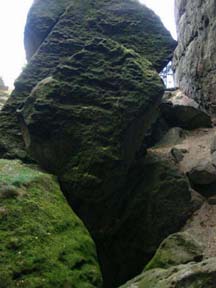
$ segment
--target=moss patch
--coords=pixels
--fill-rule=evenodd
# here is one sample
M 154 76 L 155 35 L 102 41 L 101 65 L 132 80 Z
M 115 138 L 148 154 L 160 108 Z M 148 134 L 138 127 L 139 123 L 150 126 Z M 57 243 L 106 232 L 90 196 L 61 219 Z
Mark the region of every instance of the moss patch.
M 83 224 L 68 206 L 64 198 L 54 177 L 26 166 L 17 161 L 0 160 L 0 252 L 0 287 L 10 288 L 17 287 L 41 287 L 45 288 L 52 287 L 75 287 L 80 288 L 101 287 L 101 278 L 94 245 L 88 233 Z
M 180 233 L 173 234 L 163 241 L 159 247 L 156 253 L 152 259 L 145 268 L 146 271 L 155 268 L 168 268 L 179 264 L 183 264 L 194 261 L 201 261 L 203 257 L 203 249 L 202 245 L 191 236 L 191 235 L 186 232 L 178 232 Z

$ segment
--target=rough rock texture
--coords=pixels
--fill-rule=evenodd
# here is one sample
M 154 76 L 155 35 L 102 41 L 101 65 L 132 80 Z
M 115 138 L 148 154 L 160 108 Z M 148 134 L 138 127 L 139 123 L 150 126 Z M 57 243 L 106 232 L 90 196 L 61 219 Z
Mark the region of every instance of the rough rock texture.
M 66 9 L 73 1 L 71 0 L 63 0 L 59 1 L 47 0 L 34 0 L 33 4 L 29 11 L 25 28 L 25 35 L 24 40 L 27 60 L 29 61 L 30 59 L 45 39 L 55 25 Z
M 31 161 L 24 148 L 21 136 L 21 131 L 30 152 L 42 166 L 58 175 L 63 190 L 71 205 L 85 222 L 96 242 L 106 287 L 115 287 L 141 271 L 143 266 L 152 256 L 162 239 L 180 227 L 187 218 L 189 211 L 190 193 L 184 176 L 179 173 L 172 164 L 157 160 L 155 164 L 139 163 L 138 159 L 144 156 L 143 142 L 145 133 L 157 115 L 156 108 L 163 93 L 163 84 L 156 71 L 160 71 L 168 62 L 176 44 L 163 26 L 159 18 L 150 10 L 133 0 L 119 1 L 71 1 L 69 6 L 65 0 L 60 4 L 55 1 L 36 1 L 30 12 L 26 32 L 26 46 L 29 63 L 15 84 L 15 90 L 0 115 L 0 156 L 11 158 L 17 157 L 27 161 Z M 147 178 L 153 177 L 151 183 L 145 178 L 150 168 L 153 172 Z M 158 217 L 152 217 L 151 213 L 156 213 L 164 221 L 158 222 Z M 154 238 L 150 228 L 155 223 Z M 129 234 L 131 223 L 137 223 Z M 160 207 L 167 207 L 165 211 Z
M 178 90 L 173 92 L 166 92 L 163 97 L 162 102 L 160 106 L 160 109 L 164 118 L 171 127 L 179 127 L 190 130 L 203 127 L 212 127 L 212 122 L 210 116 L 206 112 L 199 109 L 199 105 L 192 98 L 187 97 L 182 91 Z
M 190 97 L 196 100 L 202 107 L 207 109 L 210 112 L 214 114 L 216 112 L 215 81 L 216 49 L 215 43 L 216 31 L 215 27 L 216 23 L 216 2 L 213 0 L 206 1 L 198 0 L 192 0 L 188 1 L 182 0 L 176 0 L 176 16 L 178 35 L 178 46 L 175 52 L 174 59 L 173 59 L 176 78 L 176 85 Z
M 171 235 L 162 242 L 153 258 L 147 265 L 145 268 L 146 271 L 151 269 L 158 268 L 164 268 L 166 269 L 172 266 L 175 266 L 180 264 L 184 264 L 195 261 L 200 261 L 203 257 L 203 248 L 201 244 L 193 236 L 186 232 L 180 232 Z
M 215 288 L 216 271 L 215 266 L 216 268 L 216 258 L 212 258 L 199 263 L 193 263 L 193 262 L 183 265 L 175 266 L 166 270 L 167 269 L 155 269 L 145 272 L 133 280 L 120 287 L 123 288 L 174 288 L 172 287 L 181 288 Z
M 56 179 L 48 174 L 41 172 L 34 167 L 30 167 L 22 164 L 18 161 L 12 160 L 0 160 L 0 272 L 0 287 L 4 288 L 25 287 L 33 288 L 40 287 L 60 287 L 58 288 L 66 287 L 87 288 L 103 287 L 94 244 L 82 222 L 78 218 L 72 211 L 63 197 Z
M 29 150 L 42 166 L 58 175 L 61 183 L 62 188 L 71 205 L 84 221 L 91 233 L 96 243 L 103 273 L 106 287 L 114 287 L 139 271 L 145 262 L 151 257 L 160 241 L 167 235 L 182 225 L 188 216 L 190 197 L 187 183 L 182 175 L 175 170 L 175 166 L 160 159 L 153 160 L 143 163 L 136 163 L 138 154 L 143 152 L 142 144 L 146 129 L 151 121 L 148 111 L 152 113 L 161 93 L 160 80 L 151 67 L 150 63 L 135 53 L 120 46 L 115 42 L 98 38 L 89 43 L 83 50 L 58 66 L 52 78 L 47 78 L 38 84 L 27 99 L 21 112 L 23 119 L 23 135 L 27 146 Z M 164 213 L 161 207 L 167 207 Z M 160 222 L 157 221 L 157 214 L 160 218 Z M 134 223 L 133 231 L 130 223 Z M 130 230 L 130 234 L 124 232 Z M 135 251 L 139 251 L 138 257 Z
M 60 32 L 59 27 L 59 23 L 68 26 L 70 35 L 65 31 L 64 36 L 66 36 L 64 39 L 59 39 L 58 43 L 64 45 L 64 48 L 79 49 L 85 41 L 91 39 L 93 35 L 98 35 L 110 38 L 117 41 L 126 47 L 132 49 L 148 59 L 159 72 L 163 69 L 172 56 L 173 50 L 177 43 L 171 38 L 170 33 L 166 30 L 157 16 L 149 9 L 135 0 L 123 0 L 100 1 L 84 0 L 80 1 L 68 0 L 59 1 L 55 0 L 37 0 L 32 7 L 28 16 L 25 34 L 26 50 L 29 59 L 30 58 L 50 32 L 56 31 Z M 71 38 L 67 39 L 68 35 Z
M 62 6 L 60 7 L 61 13 L 55 13 L 50 6 L 58 7 L 60 1 L 46 1 L 38 0 L 35 4 L 36 11 L 31 10 L 26 31 L 30 30 L 26 35 L 26 41 L 31 48 L 27 49 L 27 54 L 31 55 L 36 49 L 37 51 L 24 71 L 15 83 L 15 90 L 0 116 L 0 133 L 2 136 L 0 140 L 0 156 L 9 158 L 18 157 L 24 159 L 25 161 L 29 160 L 26 156 L 23 146 L 23 142 L 20 136 L 20 128 L 17 123 L 16 111 L 22 104 L 25 99 L 37 83 L 47 77 L 52 75 L 57 65 L 69 57 L 82 50 L 86 43 L 96 37 L 112 39 L 125 46 L 125 48 L 133 49 L 138 53 L 148 59 L 158 71 L 162 69 L 172 56 L 172 52 L 176 43 L 171 37 L 170 33 L 165 29 L 160 20 L 153 12 L 138 2 L 133 0 L 103 1 L 84 0 L 74 1 L 71 0 L 71 5 L 67 7 L 66 11 L 62 15 Z M 37 16 L 41 21 L 41 25 L 37 24 L 38 29 L 33 23 L 35 18 L 34 13 L 40 12 L 43 9 L 43 17 Z M 48 25 L 50 18 L 54 19 L 58 18 L 56 24 L 52 27 Z M 39 37 L 34 45 L 34 38 L 37 39 L 38 35 L 43 35 L 45 30 L 50 32 L 48 35 Z M 29 33 L 31 34 L 30 39 L 27 41 Z M 34 27 L 33 32 L 31 30 L 33 25 Z M 42 44 L 38 47 L 41 40 Z

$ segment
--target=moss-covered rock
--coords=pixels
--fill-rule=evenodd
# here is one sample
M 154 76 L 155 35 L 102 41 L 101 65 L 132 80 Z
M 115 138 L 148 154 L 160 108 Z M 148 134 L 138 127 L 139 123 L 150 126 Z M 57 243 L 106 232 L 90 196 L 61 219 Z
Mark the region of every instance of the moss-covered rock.
M 80 288 L 101 287 L 101 278 L 96 255 L 94 244 L 83 224 L 71 210 L 67 204 L 54 177 L 39 171 L 36 168 L 23 165 L 20 161 L 4 160 L 0 160 L 0 268 L 0 287 L 4 288 L 25 287 L 31 288 L 42 287 L 46 288 L 50 287 L 73 287 Z
M 161 70 L 170 58 L 176 42 L 171 38 L 170 34 L 164 27 L 159 18 L 151 10 L 134 0 L 102 1 L 85 0 L 73 1 L 65 0 L 63 1 L 37 0 L 31 10 L 28 19 L 26 29 L 26 40 L 27 52 L 28 58 L 35 51 L 37 51 L 15 84 L 15 90 L 0 116 L 0 134 L 3 135 L 0 140 L 0 157 L 14 157 L 14 147 L 19 147 L 17 157 L 24 153 L 23 141 L 20 135 L 20 128 L 17 124 L 16 110 L 22 106 L 24 100 L 31 92 L 34 86 L 43 79 L 52 75 L 59 63 L 78 52 L 91 40 L 96 37 L 108 39 L 112 39 L 130 49 L 132 49 L 150 61 L 157 70 Z M 63 14 L 65 7 L 68 7 Z M 7 134 L 12 135 L 7 138 Z
M 123 288 L 174 288 L 172 287 L 179 288 L 215 288 L 216 270 L 216 258 L 212 258 L 199 263 L 190 263 L 183 265 L 175 266 L 166 270 L 167 269 L 155 269 L 145 272 L 131 281 L 120 287 Z
M 96 36 L 110 38 L 137 52 L 148 59 L 159 72 L 169 60 L 176 45 L 169 32 L 164 27 L 158 16 L 151 10 L 137 1 L 131 0 L 113 0 L 109 1 L 103 0 L 98 1 L 86 0 L 81 0 L 77 1 L 71 0 L 65 0 L 61 1 L 53 0 L 40 0 L 35 2 L 29 12 L 25 32 L 25 38 L 27 57 L 30 58 L 49 34 L 52 30 L 60 32 L 59 27 L 54 27 L 54 25 L 61 25 L 63 20 L 65 26 L 70 30 L 71 38 L 76 44 L 82 45 L 86 40 Z M 67 35 L 67 31 L 65 31 L 65 36 Z
M 168 268 L 172 266 L 175 266 L 179 264 L 183 264 L 194 261 L 200 261 L 203 256 L 203 248 L 201 244 L 193 238 L 193 236 L 186 232 L 180 232 L 171 235 L 161 243 L 156 253 L 152 259 L 145 268 L 145 270 L 149 270 L 155 268 Z

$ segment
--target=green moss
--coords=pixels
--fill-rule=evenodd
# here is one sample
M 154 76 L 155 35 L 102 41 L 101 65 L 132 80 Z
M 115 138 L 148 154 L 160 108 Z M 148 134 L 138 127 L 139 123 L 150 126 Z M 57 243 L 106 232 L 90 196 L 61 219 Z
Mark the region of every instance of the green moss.
M 162 242 L 153 258 L 152 259 L 145 268 L 146 271 L 151 269 L 158 268 L 168 268 L 179 264 L 183 264 L 194 261 L 199 261 L 202 259 L 203 249 L 202 245 L 198 242 L 190 235 L 186 232 L 181 232 L 169 236 L 169 237 Z
M 0 287 L 5 287 L 9 288 L 18 287 L 41 287 L 45 288 L 52 287 L 75 287 L 80 288 L 101 287 L 101 279 L 94 244 L 83 224 L 71 210 L 68 206 L 62 195 L 58 185 L 54 177 L 22 164 L 17 161 L 0 160 L 0 196 L 1 200 L 0 219 Z M 7 197 L 1 197 L 5 189 L 11 189 L 17 191 L 17 194 L 7 194 Z

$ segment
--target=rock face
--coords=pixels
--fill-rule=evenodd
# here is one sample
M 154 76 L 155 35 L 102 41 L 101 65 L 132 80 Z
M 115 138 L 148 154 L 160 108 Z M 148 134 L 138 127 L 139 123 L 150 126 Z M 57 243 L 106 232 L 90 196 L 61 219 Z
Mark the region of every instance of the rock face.
M 171 37 L 170 33 L 165 29 L 160 20 L 155 14 L 137 1 L 130 0 L 124 1 L 120 0 L 116 1 L 95 1 L 91 0 L 79 1 L 71 1 L 66 10 L 62 14 L 62 10 L 67 1 L 62 1 L 60 6 L 59 1 L 47 1 L 37 0 L 30 13 L 26 30 L 25 42 L 27 43 L 27 52 L 28 58 L 37 50 L 26 68 L 15 84 L 16 89 L 0 116 L 0 133 L 4 136 L 0 140 L 0 155 L 9 158 L 18 157 L 28 161 L 20 134 L 20 128 L 17 124 L 16 110 L 22 105 L 25 99 L 38 82 L 52 75 L 59 63 L 83 49 L 86 44 L 94 38 L 112 39 L 128 49 L 132 49 L 151 62 L 154 68 L 160 71 L 172 57 L 172 52 L 176 43 Z M 39 19 L 40 24 L 35 25 L 35 19 Z M 42 17 L 38 16 L 42 13 Z M 49 32 L 47 35 L 45 31 Z
M 174 68 L 176 76 L 176 85 L 190 97 L 197 101 L 202 107 L 207 109 L 210 112 L 214 114 L 216 111 L 215 84 L 215 74 L 216 52 L 215 42 L 216 4 L 214 0 L 207 1 L 197 0 L 186 1 L 184 0 L 176 0 L 176 17 L 179 43 L 174 56 Z
M 89 287 L 102 287 L 102 281 L 99 268 L 94 244 L 82 222 L 78 218 L 72 211 L 66 202 L 54 177 L 40 171 L 35 167 L 29 167 L 16 160 L 0 160 L 0 198 L 1 202 L 0 213 L 0 286 L 5 288 L 22 287 L 51 287 L 74 287 L 78 288 Z
M 162 82 L 157 73 L 167 64 L 176 44 L 163 26 L 160 20 L 152 11 L 133 0 L 119 1 L 60 1 L 35 1 L 28 17 L 25 40 L 29 63 L 15 84 L 15 90 L 0 115 L 0 156 L 11 158 L 17 157 L 27 161 L 31 161 L 25 150 L 20 132 L 31 155 L 43 167 L 57 175 L 63 191 L 74 210 L 81 216 L 95 241 L 104 278 L 104 287 L 115 287 L 137 274 L 151 257 L 159 244 L 168 234 L 176 231 L 185 221 L 189 212 L 190 193 L 185 177 L 176 170 L 173 163 L 164 163 L 163 159 L 142 162 L 145 151 L 143 144 L 145 134 L 157 114 L 157 108 L 164 89 Z M 156 218 L 152 218 L 151 213 L 158 215 L 164 220 L 159 223 Z M 150 227 L 155 226 L 153 238 Z M 131 223 L 136 223 L 130 234 Z M 165 201 L 166 211 L 161 210 Z
M 158 160 L 158 169 L 154 163 L 140 167 L 135 165 L 137 154 L 141 149 L 145 132 L 150 123 L 151 119 L 147 111 L 152 112 L 157 104 L 161 94 L 160 80 L 151 67 L 150 63 L 135 53 L 120 46 L 115 42 L 97 38 L 86 45 L 84 49 L 57 67 L 52 77 L 45 79 L 38 84 L 27 99 L 21 112 L 23 119 L 23 135 L 28 149 L 41 165 L 59 176 L 61 186 L 70 204 L 81 217 L 89 229 L 96 243 L 103 273 L 106 287 L 116 286 L 125 279 L 139 271 L 141 263 L 148 260 L 164 235 L 163 229 L 166 225 L 166 232 L 175 230 L 187 218 L 188 206 L 190 195 L 187 184 L 183 177 L 168 164 L 169 170 L 163 166 L 163 161 Z M 159 207 L 163 206 L 164 196 L 171 201 L 166 209 L 171 211 L 164 213 L 162 224 L 154 222 L 155 232 L 151 231 L 150 227 L 153 223 L 144 209 L 137 213 L 139 219 L 135 220 L 132 211 L 138 211 L 140 203 L 136 203 L 136 198 L 141 197 L 140 193 L 144 194 L 140 200 L 144 207 L 148 206 L 147 210 L 156 209 L 150 213 L 159 213 Z M 154 193 L 165 192 L 153 203 L 145 203 L 154 190 Z M 152 179 L 152 175 L 146 175 L 150 169 L 157 180 L 155 184 L 146 181 L 146 177 Z M 160 191 L 160 178 L 157 174 L 164 173 L 164 190 Z M 178 212 L 175 202 L 177 198 L 184 203 Z M 130 223 L 137 223 L 128 236 L 124 233 L 130 229 Z M 137 229 L 139 229 L 139 240 L 131 244 L 131 237 L 137 237 Z M 173 189 L 169 190 L 169 184 L 175 186 L 176 197 L 173 202 Z M 140 248 L 140 242 L 143 246 L 138 256 L 132 252 Z M 169 175 L 176 172 L 176 178 L 173 183 Z M 137 188 L 137 181 L 141 182 L 141 187 Z M 137 169 L 134 175 L 130 169 Z M 153 242 L 150 233 L 155 236 Z M 133 265 L 136 257 L 137 264 Z M 48 125 L 43 125 L 44 120 Z
M 57 52 L 59 57 L 61 57 L 61 53 L 60 49 L 64 47 L 64 53 L 69 53 L 68 49 L 72 49 L 69 55 L 73 54 L 74 50 L 77 51 L 82 47 L 86 40 L 90 40 L 93 36 L 108 37 L 139 53 L 147 58 L 159 72 L 163 69 L 170 59 L 176 44 L 157 16 L 149 9 L 135 0 L 125 0 L 97 1 L 85 0 L 81 1 L 65 0 L 62 1 L 36 0 L 29 13 L 26 26 L 25 33 L 26 51 L 29 59 L 39 47 L 41 43 L 45 40 L 50 32 L 55 33 L 55 48 L 59 47 Z M 63 25 L 69 28 L 59 39 L 57 38 L 60 34 Z M 48 43 L 50 48 L 51 43 Z

